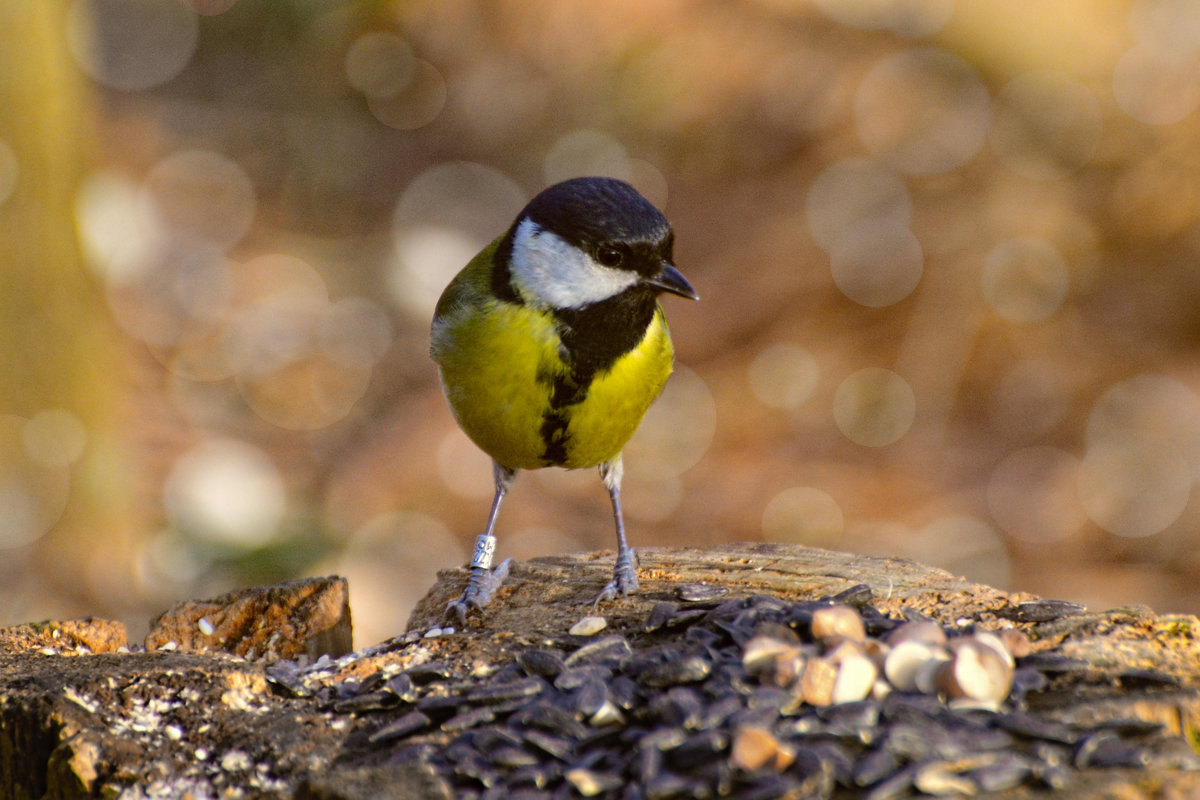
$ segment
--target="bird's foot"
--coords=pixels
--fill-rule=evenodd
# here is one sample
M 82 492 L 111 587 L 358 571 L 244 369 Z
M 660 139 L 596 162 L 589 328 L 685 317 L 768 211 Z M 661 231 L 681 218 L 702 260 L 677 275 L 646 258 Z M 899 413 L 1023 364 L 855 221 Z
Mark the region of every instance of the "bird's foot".
M 593 602 L 593 608 L 601 603 L 613 600 L 620 596 L 626 596 L 637 592 L 638 588 L 637 568 L 638 564 L 636 554 L 632 549 L 625 549 L 618 553 L 617 559 L 612 580 L 607 583 Z
M 512 558 L 504 559 L 494 570 L 478 566 L 472 567 L 468 583 L 461 596 L 447 605 L 444 616 L 449 621 L 457 620 L 460 625 L 465 625 L 469 612 L 481 610 L 489 604 L 509 573 Z

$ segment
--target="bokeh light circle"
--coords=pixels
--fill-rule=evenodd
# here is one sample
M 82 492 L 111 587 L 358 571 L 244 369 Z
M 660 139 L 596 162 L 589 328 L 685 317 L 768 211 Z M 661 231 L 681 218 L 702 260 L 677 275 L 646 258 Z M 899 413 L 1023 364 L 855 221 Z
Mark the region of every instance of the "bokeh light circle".
M 912 216 L 912 201 L 906 185 L 893 169 L 877 161 L 863 158 L 848 158 L 830 165 L 813 181 L 806 198 L 806 216 L 814 238 L 825 251 L 832 251 L 847 229 L 861 222 L 908 227 Z
M 386 352 L 392 344 L 393 336 L 391 321 L 382 307 L 373 301 L 363 297 L 352 297 L 336 301 L 325 308 L 317 324 L 317 338 L 322 352 L 337 363 L 355 366 L 373 366 Z
M 1181 381 L 1169 375 L 1150 373 L 1136 376 L 1117 383 L 1104 392 L 1092 407 L 1087 419 L 1086 440 L 1089 447 L 1107 440 L 1133 436 L 1145 442 L 1152 448 L 1175 449 L 1186 459 L 1192 482 L 1200 482 L 1200 396 Z
M 630 158 L 629 163 L 631 174 L 629 181 L 648 201 L 661 210 L 666 209 L 669 196 L 669 185 L 666 177 L 660 169 L 650 162 L 642 159 Z
M 791 543 L 830 548 L 838 544 L 844 532 L 845 523 L 842 509 L 833 497 L 823 490 L 813 487 L 793 487 L 782 491 L 769 500 L 763 510 L 762 523 L 763 536 L 766 541 Z
M 1190 467 L 1180 450 L 1169 443 L 1133 436 L 1114 436 L 1092 443 L 1088 448 L 1079 470 L 1079 497 L 1088 515 L 1098 525 L 1111 533 L 1126 537 L 1145 537 L 1163 531 L 1179 518 L 1188 502 L 1193 484 Z
M 432 317 L 438 298 L 457 273 L 466 266 L 483 247 L 479 242 L 458 229 L 429 225 L 409 225 L 395 236 L 395 264 L 388 274 L 388 286 L 392 297 L 399 306 L 418 319 L 428 319 Z
M 83 453 L 87 442 L 87 433 L 83 422 L 75 415 L 65 409 L 48 409 L 36 413 L 23 427 L 22 434 L 26 453 L 33 462 L 48 469 L 65 468 L 79 460 Z
M 192 340 L 215 332 L 217 323 L 228 309 L 231 297 L 233 265 L 218 252 L 201 247 L 159 253 L 152 266 L 140 275 L 136 283 L 117 283 L 109 286 L 109 305 L 115 319 L 125 331 L 150 346 L 157 355 L 164 349 L 179 347 Z
M 192 58 L 198 41 L 199 27 L 196 13 L 181 0 L 74 0 L 67 12 L 66 33 L 68 49 L 80 67 L 95 80 L 109 87 L 124 90 L 142 90 L 162 84 L 178 75 Z
M 1019 450 L 1007 456 L 993 470 L 986 489 L 988 507 L 998 526 L 1009 536 L 1024 541 L 1042 543 L 1061 541 L 1076 534 L 1085 521 L 1085 513 L 1078 500 L 1076 488 L 1079 471 L 1079 459 L 1064 450 L 1048 446 L 1036 446 Z
M 406 90 L 414 79 L 417 71 L 416 60 L 411 46 L 396 34 L 380 31 L 373 31 L 364 34 L 353 42 L 347 52 L 345 66 L 347 80 L 352 87 L 370 97 L 390 98 Z
M 344 575 L 349 582 L 354 615 L 355 639 L 359 647 L 377 643 L 404 630 L 411 612 L 435 581 L 437 570 L 466 562 L 470 555 L 444 525 L 428 515 L 409 511 L 397 511 L 373 518 L 354 532 L 346 546 L 336 559 L 324 566 L 326 571 Z
M 392 325 L 385 311 L 373 302 L 356 296 L 331 302 L 325 281 L 317 270 L 301 258 L 273 252 L 247 261 L 236 273 L 234 306 L 220 328 L 221 350 L 243 400 L 261 419 L 288 430 L 316 430 L 338 422 L 349 415 L 368 387 L 374 366 L 392 344 Z
M 397 232 L 414 225 L 433 225 L 460 230 L 483 246 L 503 233 L 527 201 L 527 195 L 513 179 L 495 168 L 469 162 L 447 162 L 430 167 L 421 173 L 406 186 L 398 199 L 393 218 L 393 229 Z
M 69 441 L 49 441 L 47 434 L 62 433 L 49 430 L 44 417 L 32 431 L 29 426 L 32 421 L 13 415 L 0 415 L 0 550 L 24 546 L 41 538 L 58 522 L 66 506 L 70 487 L 68 465 L 71 453 L 63 451 L 62 446 L 73 447 Z
M 1118 60 L 1113 73 L 1113 92 L 1118 105 L 1135 120 L 1152 125 L 1165 125 L 1178 122 L 1189 116 L 1200 104 L 1200 62 L 1195 53 L 1173 53 L 1136 45 Z
M 320 430 L 345 418 L 367 391 L 372 373 L 370 366 L 358 364 L 338 364 L 324 358 L 308 357 L 284 365 L 266 374 L 238 374 L 235 379 L 238 390 L 249 407 L 262 419 L 281 428 L 298 431 Z
M 544 175 L 547 186 L 570 178 L 589 176 L 603 176 L 615 178 L 629 182 L 633 180 L 633 168 L 625 147 L 613 137 L 600 131 L 584 129 L 571 132 L 559 138 L 549 149 L 544 162 Z
M 1086 164 L 1096 151 L 1102 131 L 1102 117 L 1099 103 L 1089 89 L 1071 75 L 1061 71 L 1040 70 L 1022 74 L 1008 82 L 1000 91 L 997 98 L 996 118 L 990 133 L 990 141 L 993 151 L 1014 172 L 1036 180 L 1064 178 Z
M 436 462 L 438 474 L 444 484 L 455 494 L 468 499 L 476 500 L 491 499 L 494 493 L 494 484 L 492 478 L 492 460 L 469 439 L 459 428 L 455 427 L 440 442 L 436 451 Z
M 511 178 L 496 169 L 468 162 L 452 162 L 436 165 L 421 173 L 404 189 L 397 203 L 393 218 L 394 261 L 388 275 L 388 287 L 397 305 L 419 319 L 428 320 L 432 315 L 436 301 L 447 284 L 479 251 L 505 231 L 527 201 L 527 196 Z
M 684 501 L 684 491 L 683 482 L 678 475 L 671 472 L 671 466 L 667 464 L 665 469 L 660 469 L 654 461 L 643 461 L 626 468 L 631 478 L 622 485 L 621 493 L 623 509 L 630 518 L 639 522 L 656 523 L 669 519 Z
M 208 246 L 224 250 L 239 242 L 249 229 L 255 216 L 256 198 L 252 183 L 244 170 L 229 157 L 207 150 L 189 150 L 175 153 L 159 161 L 148 173 L 144 182 L 144 197 L 148 210 L 173 240 L 187 246 Z
M 981 275 L 983 297 L 988 305 L 1003 318 L 1016 323 L 1029 323 L 1044 320 L 1058 310 L 1067 294 L 1069 279 L 1068 269 L 1060 252 L 1051 244 L 1043 240 L 1026 237 L 1006 239 L 994 246 L 985 259 Z
M 226 358 L 237 374 L 253 378 L 265 376 L 303 360 L 315 347 L 315 331 L 328 303 L 325 285 L 316 270 L 301 259 L 283 254 L 272 254 L 258 257 L 242 266 L 242 292 L 248 282 L 256 290 L 266 293 L 240 305 L 223 328 L 223 347 Z
M 848 439 L 863 446 L 882 447 L 898 441 L 909 431 L 915 418 L 916 406 L 915 394 L 907 381 L 895 372 L 880 368 L 868 368 L 856 372 L 847 377 L 836 390 L 833 403 L 834 419 L 839 429 Z
M 835 243 L 830 253 L 831 271 L 834 282 L 842 293 L 859 304 L 871 307 L 884 307 L 905 299 L 917 286 L 923 273 L 924 253 L 916 237 L 908 228 L 893 222 L 881 222 L 867 218 L 845 229 Z
M 413 75 L 403 90 L 391 95 L 366 95 L 368 108 L 377 121 L 391 128 L 407 131 L 419 129 L 431 123 L 441 114 L 447 99 L 448 91 L 445 79 L 435 65 L 417 57 L 412 63 Z
M 820 373 L 816 360 L 808 350 L 798 345 L 786 342 L 780 342 L 768 346 L 756 355 L 748 367 L 748 380 L 752 391 L 759 401 L 771 407 L 787 410 L 797 408 L 812 396 L 818 384 Z
M 1134 0 L 1129 15 L 1129 27 L 1135 39 L 1140 45 L 1155 51 L 1174 54 L 1197 53 L 1200 49 L 1200 6 L 1193 0 Z
M 1002 538 L 992 526 L 973 516 L 951 515 L 936 519 L 915 532 L 910 538 L 899 544 L 900 552 L 912 559 L 936 566 L 973 581 L 996 587 L 1007 586 L 1010 575 L 1010 559 Z
M 282 478 L 272 460 L 259 449 L 246 443 L 230 439 L 213 439 L 202 443 L 183 454 L 173 465 L 164 486 L 163 497 L 167 518 L 175 529 L 204 540 L 239 549 L 252 549 L 264 545 L 275 537 L 286 510 L 286 494 Z
M 134 284 L 154 269 L 168 245 L 166 233 L 153 209 L 147 203 L 143 188 L 137 183 L 123 175 L 109 171 L 101 171 L 87 176 L 80 184 L 75 196 L 75 219 L 81 245 L 89 267 L 112 288 Z
M 166 597 L 178 597 L 181 585 L 186 585 L 201 578 L 212 565 L 212 556 L 204 552 L 205 548 L 178 531 L 167 528 L 150 537 L 142 549 L 134 566 L 134 577 L 141 592 L 152 595 L 162 594 Z
M 627 474 L 634 475 L 642 468 L 638 463 L 655 465 L 654 471 L 667 475 L 677 475 L 695 465 L 708 451 L 716 431 L 716 404 L 709 386 L 696 372 L 684 365 L 676 363 L 675 369 L 662 393 L 647 412 L 638 430 L 625 449 Z
M 1031 359 L 1019 363 L 1000 379 L 991 397 L 989 415 L 993 424 L 1007 436 L 1035 436 L 1053 429 L 1067 414 L 1071 391 L 1062 369 L 1046 361 Z
M 905 173 L 921 175 L 942 173 L 959 167 L 976 154 L 984 142 L 991 124 L 991 109 L 987 89 L 976 71 L 959 57 L 940 49 L 920 48 L 887 57 L 873 67 L 862 80 L 855 97 L 854 116 L 858 135 L 870 152 Z

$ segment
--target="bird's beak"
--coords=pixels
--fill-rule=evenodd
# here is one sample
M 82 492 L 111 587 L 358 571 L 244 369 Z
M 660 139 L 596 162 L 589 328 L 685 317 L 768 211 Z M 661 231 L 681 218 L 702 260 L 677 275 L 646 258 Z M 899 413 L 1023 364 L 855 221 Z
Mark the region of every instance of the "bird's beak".
M 643 278 L 642 283 L 655 288 L 659 290 L 698 301 L 699 296 L 683 275 L 671 264 L 664 262 L 659 273 L 651 277 Z

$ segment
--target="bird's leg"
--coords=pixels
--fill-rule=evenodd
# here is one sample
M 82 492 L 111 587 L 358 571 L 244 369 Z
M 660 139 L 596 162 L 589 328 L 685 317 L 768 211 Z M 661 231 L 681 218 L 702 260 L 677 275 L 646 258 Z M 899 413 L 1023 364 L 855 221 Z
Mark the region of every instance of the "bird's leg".
M 613 579 L 605 586 L 597 597 L 594 605 L 636 592 L 638 587 L 636 554 L 627 544 L 620 500 L 620 486 L 623 475 L 623 463 L 619 453 L 615 458 L 600 465 L 599 469 L 602 480 L 609 492 L 615 521 L 617 540 L 617 553 Z
M 460 624 L 465 624 L 468 613 L 473 609 L 481 609 L 491 601 L 494 594 L 508 574 L 512 558 L 503 560 L 493 571 L 491 567 L 496 544 L 494 530 L 502 502 L 516 475 L 516 471 L 493 462 L 493 472 L 495 484 L 495 493 L 489 516 L 486 531 L 478 536 L 475 544 L 468 583 L 459 599 L 448 604 L 445 614 L 447 618 L 457 617 Z

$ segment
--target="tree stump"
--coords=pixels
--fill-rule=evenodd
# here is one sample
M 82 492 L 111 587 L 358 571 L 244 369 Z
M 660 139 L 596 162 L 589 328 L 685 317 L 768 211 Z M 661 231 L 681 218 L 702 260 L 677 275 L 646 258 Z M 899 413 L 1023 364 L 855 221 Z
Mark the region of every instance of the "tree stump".
M 1095 613 L 1069 603 L 998 591 L 910 561 L 859 556 L 794 546 L 734 543 L 723 547 L 640 550 L 640 593 L 593 609 L 591 601 L 611 574 L 612 554 L 559 555 L 516 565 L 491 607 L 461 630 L 447 631 L 441 614 L 465 583 L 465 569 L 446 570 L 413 613 L 407 633 L 356 652 L 315 658 L 324 643 L 343 641 L 349 617 L 338 619 L 336 602 L 300 602 L 313 588 L 292 584 L 192 603 L 172 620 L 186 629 L 210 621 L 185 652 L 174 639 L 164 649 L 112 648 L 113 623 L 43 623 L 0 631 L 0 798 L 155 797 L 663 797 L 718 796 L 870 798 L 945 795 L 1002 798 L 1200 796 L 1200 762 L 1194 750 L 1200 723 L 1200 647 L 1197 618 L 1130 608 Z M 928 664 L 929 685 L 901 689 L 882 664 L 901 647 L 901 628 L 950 637 Z M 1002 662 L 991 642 L 1013 642 L 1003 699 L 981 700 L 943 677 L 968 683 Z M 812 688 L 823 675 L 838 683 L 850 662 L 876 676 L 863 696 L 840 703 Z M 213 637 L 224 608 L 259 609 L 267 622 L 250 637 Z M 284 613 L 259 607 L 262 597 L 280 601 Z M 243 656 L 222 650 L 220 638 L 243 647 Z M 297 616 L 307 607 L 318 617 L 311 625 Z M 288 648 L 284 639 L 302 633 L 305 641 Z M 336 600 L 338 583 L 320 583 Z M 247 649 L 246 641 L 274 643 Z

